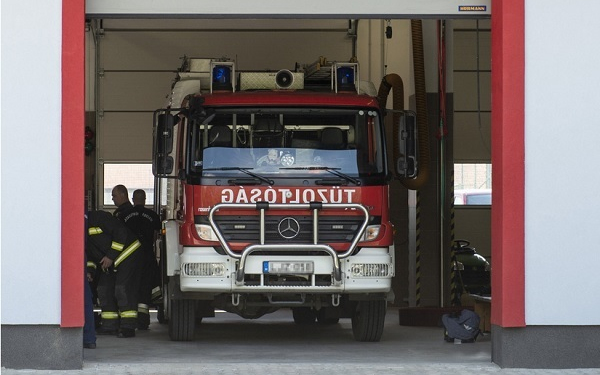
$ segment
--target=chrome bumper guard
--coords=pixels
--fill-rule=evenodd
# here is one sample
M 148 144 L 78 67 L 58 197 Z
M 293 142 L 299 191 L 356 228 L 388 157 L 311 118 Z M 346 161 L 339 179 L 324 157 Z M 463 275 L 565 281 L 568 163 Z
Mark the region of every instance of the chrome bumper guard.
M 366 208 L 362 204 L 326 203 L 314 202 L 303 204 L 293 204 L 259 202 L 246 204 L 222 203 L 216 205 L 209 211 L 209 221 L 212 228 L 225 252 L 232 258 L 240 260 L 236 274 L 236 284 L 243 284 L 246 260 L 249 255 L 257 251 L 273 252 L 280 251 L 292 251 L 300 248 L 308 250 L 321 251 L 328 254 L 333 259 L 333 268 L 332 272 L 335 283 L 341 283 L 341 274 L 340 259 L 344 259 L 352 254 L 365 231 L 368 224 L 369 214 Z M 311 210 L 313 219 L 313 244 L 265 244 L 265 212 L 270 209 L 281 210 Z M 213 218 L 218 211 L 227 209 L 242 209 L 259 211 L 260 221 L 260 243 L 247 246 L 241 253 L 233 252 Z M 320 244 L 318 230 L 319 214 L 320 210 L 344 210 L 361 211 L 364 215 L 364 220 L 359 230 L 355 235 L 348 249 L 339 254 L 327 244 Z

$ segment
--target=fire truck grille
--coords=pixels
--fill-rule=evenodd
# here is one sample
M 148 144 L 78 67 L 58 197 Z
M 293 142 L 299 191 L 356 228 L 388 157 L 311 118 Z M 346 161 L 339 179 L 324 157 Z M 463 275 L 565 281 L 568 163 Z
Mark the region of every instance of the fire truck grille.
M 265 244 L 289 243 L 308 244 L 313 243 L 313 216 L 265 216 Z M 361 217 L 333 216 L 320 216 L 318 220 L 318 241 L 330 243 L 336 242 L 343 243 L 350 243 L 364 221 Z M 243 242 L 258 243 L 260 239 L 260 225 L 258 216 L 223 216 L 215 217 L 215 221 L 227 242 Z
M 294 287 L 312 287 L 316 286 L 327 287 L 332 285 L 333 281 L 331 275 L 314 275 L 314 282 L 308 275 L 277 275 L 245 274 L 244 286 L 263 286 Z

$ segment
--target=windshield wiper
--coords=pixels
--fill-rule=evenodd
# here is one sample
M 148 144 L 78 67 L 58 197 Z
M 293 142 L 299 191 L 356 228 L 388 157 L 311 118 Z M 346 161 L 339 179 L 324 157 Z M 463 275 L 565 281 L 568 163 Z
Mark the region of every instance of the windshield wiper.
M 293 167 L 279 168 L 285 170 L 323 170 L 342 178 L 343 179 L 356 185 L 359 186 L 361 185 L 361 181 L 346 174 L 339 171 L 342 168 L 335 168 L 323 166 L 310 166 L 306 167 Z
M 265 177 L 249 171 L 249 170 L 254 168 L 229 167 L 221 167 L 217 168 L 204 168 L 203 171 L 212 171 L 216 170 L 223 171 L 233 170 L 240 171 L 270 185 L 274 185 L 274 180 Z M 231 179 L 229 183 L 242 184 L 252 184 L 252 179 Z

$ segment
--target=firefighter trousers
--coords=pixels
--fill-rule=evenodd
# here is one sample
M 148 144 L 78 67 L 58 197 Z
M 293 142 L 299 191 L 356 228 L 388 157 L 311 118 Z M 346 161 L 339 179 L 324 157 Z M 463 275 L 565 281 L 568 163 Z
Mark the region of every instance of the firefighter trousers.
M 158 285 L 156 280 L 159 271 L 157 261 L 152 248 L 147 246 L 143 246 L 139 249 L 140 253 L 140 282 L 138 292 L 138 329 L 147 329 L 150 323 L 150 319 L 149 310 L 152 303 L 152 291 L 154 287 Z
M 112 268 L 102 273 L 98 282 L 97 290 L 100 306 L 102 310 L 102 326 L 103 330 L 136 329 L 137 325 L 137 308 L 138 298 L 137 293 L 139 286 L 139 262 L 140 256 L 139 251 L 135 251 L 125 260 L 121 263 L 116 268 Z

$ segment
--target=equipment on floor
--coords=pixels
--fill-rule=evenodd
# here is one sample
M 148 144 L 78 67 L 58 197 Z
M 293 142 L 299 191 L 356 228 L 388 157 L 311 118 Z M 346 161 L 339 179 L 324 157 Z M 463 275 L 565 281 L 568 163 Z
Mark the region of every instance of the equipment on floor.
M 444 340 L 448 342 L 459 343 L 471 343 L 475 342 L 480 332 L 479 326 L 480 322 L 480 318 L 478 314 L 468 309 L 464 309 L 458 315 L 454 314 L 446 314 L 442 315 L 442 321 L 444 328 Z

